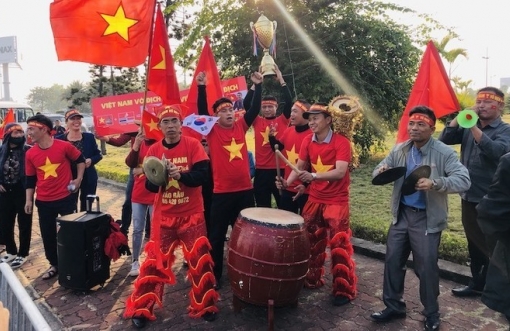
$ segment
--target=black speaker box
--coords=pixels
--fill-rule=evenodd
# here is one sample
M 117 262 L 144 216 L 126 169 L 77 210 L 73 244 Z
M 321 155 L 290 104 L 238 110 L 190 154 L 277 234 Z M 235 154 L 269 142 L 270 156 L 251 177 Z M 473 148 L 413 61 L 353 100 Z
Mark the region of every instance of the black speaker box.
M 104 286 L 105 281 L 110 278 L 110 259 L 105 255 L 104 248 L 106 239 L 109 234 L 110 220 L 110 216 L 100 212 L 92 212 L 88 211 L 67 215 L 57 218 L 57 223 L 60 227 L 58 231 L 57 239 L 58 245 L 58 256 L 59 284 L 67 288 L 78 290 L 88 290 L 97 285 Z

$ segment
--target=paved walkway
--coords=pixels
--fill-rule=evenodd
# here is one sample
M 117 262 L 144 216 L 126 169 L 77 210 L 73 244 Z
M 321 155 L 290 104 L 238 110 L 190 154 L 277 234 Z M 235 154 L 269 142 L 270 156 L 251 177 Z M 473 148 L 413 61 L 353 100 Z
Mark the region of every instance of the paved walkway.
M 130 269 L 131 259 L 124 256 L 111 264 L 111 277 L 103 288 L 97 287 L 86 293 L 74 291 L 60 287 L 56 277 L 46 282 L 39 277 L 48 267 L 41 241 L 37 217 L 34 217 L 33 237 L 30 257 L 26 264 L 16 273 L 29 293 L 40 308 L 54 330 L 117 330 L 134 329 L 130 321 L 122 318 L 126 298 L 133 290 L 133 278 L 126 276 Z M 372 312 L 383 308 L 382 295 L 383 264 L 380 260 L 357 254 L 356 256 L 359 295 L 355 300 L 343 307 L 334 307 L 331 303 L 331 276 L 327 270 L 327 283 L 323 288 L 316 290 L 302 289 L 297 308 L 287 307 L 275 309 L 275 330 L 423 330 L 423 325 L 418 290 L 418 281 L 411 269 L 407 275 L 405 293 L 408 313 L 407 318 L 384 324 L 376 324 L 368 317 Z M 165 309 L 156 309 L 157 320 L 149 324 L 147 329 L 160 330 L 267 330 L 267 308 L 250 305 L 236 315 L 233 310 L 232 294 L 226 278 L 220 291 L 221 299 L 218 305 L 220 309 L 218 319 L 213 322 L 190 319 L 187 315 L 189 285 L 185 279 L 186 270 L 182 268 L 182 255 L 179 250 L 174 270 L 177 280 L 176 286 L 167 286 L 164 298 Z M 440 284 L 441 330 L 509 330 L 508 323 L 503 316 L 485 307 L 478 298 L 462 299 L 454 297 L 450 294 L 451 289 L 460 284 L 442 279 Z M 123 191 L 117 187 L 100 184 L 98 191 L 101 201 L 101 209 L 110 214 L 116 219 L 120 218 L 120 209 L 124 198 Z

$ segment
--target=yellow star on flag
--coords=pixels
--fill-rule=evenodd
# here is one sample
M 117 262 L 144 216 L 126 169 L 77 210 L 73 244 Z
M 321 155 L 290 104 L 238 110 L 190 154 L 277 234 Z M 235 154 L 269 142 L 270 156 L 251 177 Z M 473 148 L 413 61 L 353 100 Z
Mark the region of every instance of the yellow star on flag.
M 171 178 L 166 187 L 166 191 L 167 190 L 172 187 L 177 188 L 175 189 L 180 190 L 180 187 L 178 181 L 173 178 Z
M 325 165 L 323 164 L 320 156 L 318 156 L 317 162 L 316 164 L 312 163 L 313 168 L 314 168 L 317 173 L 324 173 L 328 171 L 332 168 L 333 168 L 333 165 Z
M 129 42 L 129 28 L 133 26 L 140 21 L 134 19 L 128 18 L 125 15 L 124 9 L 121 4 L 120 4 L 114 16 L 105 14 L 100 14 L 103 19 L 108 23 L 108 25 L 103 34 L 105 36 L 116 33 L 125 40 Z
M 269 135 L 270 129 L 268 125 L 265 129 L 265 131 L 260 132 L 263 138 L 262 146 L 263 146 L 268 143 L 269 143 Z M 276 136 L 278 132 L 275 131 L 274 134 L 274 136 Z
M 149 129 L 148 131 L 150 132 L 154 130 L 158 130 L 158 123 L 153 121 L 153 120 L 151 117 L 150 123 L 146 123 L 145 126 Z
M 48 157 L 46 157 L 46 159 L 45 164 L 37 168 L 44 172 L 44 178 L 42 179 L 46 179 L 51 176 L 54 177 L 58 177 L 56 170 L 59 167 L 60 163 L 58 163 L 52 164 Z
M 236 157 L 240 157 L 238 158 L 243 159 L 242 155 L 241 150 L 245 143 L 237 144 L 234 138 L 233 137 L 230 145 L 222 146 L 230 153 L 230 157 L 229 161 L 231 161 Z
M 294 144 L 291 150 L 287 150 L 286 153 L 287 154 L 287 158 L 292 164 L 296 165 L 298 160 L 299 154 L 300 153 L 296 153 L 295 148 L 295 144 Z
M 162 58 L 162 60 L 154 66 L 153 67 L 152 69 L 156 69 L 165 70 L 166 68 L 166 64 L 165 49 L 163 46 L 159 45 L 160 51 Z

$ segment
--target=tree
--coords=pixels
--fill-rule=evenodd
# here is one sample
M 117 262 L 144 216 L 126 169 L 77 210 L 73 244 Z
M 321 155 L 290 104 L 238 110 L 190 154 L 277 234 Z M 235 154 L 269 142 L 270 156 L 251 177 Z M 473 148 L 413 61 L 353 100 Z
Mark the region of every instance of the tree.
M 46 87 L 35 87 L 30 90 L 27 100 L 32 107 L 35 111 L 44 112 L 53 112 L 66 107 L 65 101 L 63 101 L 61 97 L 64 91 L 64 86 L 57 84 L 55 84 L 48 88 Z
M 419 40 L 410 36 L 409 27 L 401 25 L 389 18 L 389 12 L 409 12 L 409 9 L 376 1 L 346 0 L 321 0 L 317 1 L 285 0 L 286 12 L 282 12 L 273 2 L 258 2 L 254 0 L 211 0 L 198 13 L 190 24 L 183 42 L 176 51 L 174 57 L 179 65 L 187 69 L 193 69 L 192 65 L 202 44 L 202 34 L 210 35 L 217 62 L 223 78 L 245 75 L 258 68 L 261 59 L 252 55 L 253 39 L 248 22 L 256 22 L 262 9 L 269 19 L 277 21 L 277 45 L 278 55 L 276 61 L 292 91 L 300 98 L 305 98 L 311 101 L 329 101 L 335 96 L 352 91 L 349 86 L 337 86 L 329 74 L 337 69 L 352 86 L 363 103 L 373 126 L 367 124 L 354 137 L 364 159 L 368 156 L 372 145 L 384 137 L 386 125 L 395 128 L 406 101 L 417 71 L 417 65 L 422 52 L 415 45 Z M 314 46 L 304 43 L 301 33 L 291 28 L 291 20 L 296 21 L 332 64 L 332 68 L 328 68 L 316 58 L 310 50 Z
M 67 106 L 73 108 L 79 109 L 82 112 L 87 113 L 91 113 L 90 102 L 90 88 L 82 82 L 78 81 L 74 81 L 66 87 L 65 91 L 62 96 L 63 100 L 67 101 Z
M 450 41 L 459 37 L 455 32 L 450 31 L 440 42 L 434 41 L 434 43 L 440 55 L 447 61 L 449 65 L 448 70 L 448 77 L 451 78 L 452 72 L 452 68 L 453 64 L 459 56 L 463 56 L 467 59 L 468 57 L 466 49 L 461 48 L 457 48 L 451 49 L 447 51 L 446 48 L 447 45 Z

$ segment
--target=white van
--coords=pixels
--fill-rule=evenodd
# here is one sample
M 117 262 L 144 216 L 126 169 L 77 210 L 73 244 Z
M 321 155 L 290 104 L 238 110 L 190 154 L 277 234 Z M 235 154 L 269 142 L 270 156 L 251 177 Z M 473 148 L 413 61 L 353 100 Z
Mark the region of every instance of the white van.
M 0 119 L 2 124 L 3 120 L 11 108 L 13 109 L 15 118 L 15 122 L 19 123 L 25 131 L 27 126 L 26 120 L 31 117 L 35 115 L 35 113 L 30 105 L 13 102 L 11 101 L 0 101 Z

